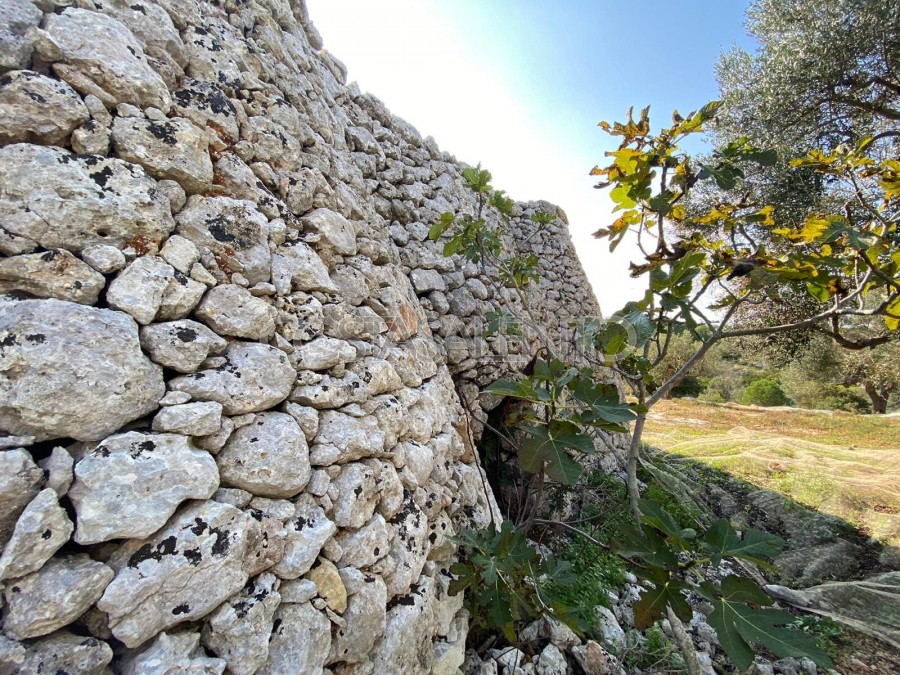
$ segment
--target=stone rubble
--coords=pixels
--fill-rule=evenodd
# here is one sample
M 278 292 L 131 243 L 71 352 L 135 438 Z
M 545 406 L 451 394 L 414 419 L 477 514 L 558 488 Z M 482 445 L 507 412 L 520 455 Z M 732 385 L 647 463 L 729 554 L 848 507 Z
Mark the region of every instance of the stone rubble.
M 462 181 L 463 165 L 347 80 L 345 67 L 326 50 L 301 0 L 220 3 L 209 0 L 5 0 L 0 6 L 0 572 L 3 586 L 0 672 L 137 673 L 455 673 L 464 661 L 468 616 L 459 597 L 446 594 L 446 571 L 454 559 L 453 532 L 489 525 L 497 509 L 472 450 L 482 426 L 469 412 L 497 404 L 478 393 L 492 381 L 520 372 L 536 352 L 530 336 L 482 337 L 485 313 L 520 300 L 463 259 L 443 257 L 443 242 L 428 241 L 428 228 L 444 211 L 471 212 L 476 202 Z M 599 313 L 570 241 L 563 211 L 545 202 L 516 203 L 505 240 L 508 249 L 538 255 L 542 281 L 525 293 L 543 330 L 562 339 L 570 321 Z M 541 229 L 529 218 L 538 209 L 558 216 Z M 545 648 L 540 667 L 550 673 L 560 660 Z

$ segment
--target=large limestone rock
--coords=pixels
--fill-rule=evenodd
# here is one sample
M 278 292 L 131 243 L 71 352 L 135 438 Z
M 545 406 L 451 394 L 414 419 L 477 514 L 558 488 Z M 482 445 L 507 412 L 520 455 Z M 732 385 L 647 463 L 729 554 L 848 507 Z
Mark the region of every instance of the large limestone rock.
M 95 304 L 106 283 L 105 278 L 91 267 L 63 249 L 56 249 L 41 253 L 27 254 L 0 259 L 0 292 L 19 291 L 41 298 L 54 298 L 89 305 Z
M 384 450 L 384 432 L 380 430 L 374 417 L 355 418 L 338 411 L 326 411 L 321 415 L 318 430 L 311 451 L 311 462 L 315 465 L 328 465 L 378 455 Z
M 66 436 L 84 441 L 100 440 L 129 422 L 153 411 L 165 391 L 161 369 L 141 353 L 136 323 L 125 314 L 51 299 L 18 301 L 0 297 L 0 428 L 14 434 L 33 435 L 37 441 Z
M 374 664 L 374 672 L 396 672 L 421 674 L 430 673 L 434 657 L 432 637 L 435 631 L 433 581 L 430 577 L 420 577 L 416 588 L 398 602 L 387 612 L 384 636 L 370 657 Z
M 123 659 L 121 671 L 122 675 L 173 675 L 182 673 L 186 675 L 222 675 L 228 663 L 223 659 L 207 657 L 200 644 L 201 633 L 193 632 L 184 632 L 171 635 L 163 632 L 147 648 L 130 654 Z
M 276 611 L 275 620 L 278 624 L 272 634 L 269 649 L 269 659 L 265 666 L 259 671 L 259 675 L 282 675 L 288 673 L 320 673 L 329 653 L 331 641 L 331 622 L 308 602 L 300 604 L 284 604 Z M 387 669 L 381 672 L 392 672 Z
M 387 557 L 373 569 L 383 569 L 388 591 L 391 596 L 407 592 L 410 586 L 419 577 L 429 551 L 428 530 L 428 520 L 409 492 L 405 490 L 403 506 L 388 522 L 395 532 L 391 549 Z
M 337 365 L 345 363 L 355 358 L 357 351 L 352 345 L 345 341 L 329 337 L 321 336 L 299 347 L 295 352 L 294 360 L 298 368 L 313 370 L 327 370 Z
M 75 466 L 75 480 L 68 493 L 77 513 L 76 541 L 82 544 L 92 544 L 118 538 L 145 538 L 163 526 L 182 501 L 189 499 L 205 499 L 211 497 L 220 484 L 215 461 L 207 452 L 193 448 L 186 436 L 175 434 L 151 434 L 129 432 L 109 437 L 88 452 Z
M 376 462 L 370 463 L 350 463 L 343 466 L 340 472 L 332 482 L 328 492 L 334 502 L 333 519 L 339 527 L 359 528 L 367 523 L 373 514 L 379 498 L 377 478 L 380 467 Z
M 189 121 L 177 118 L 165 121 L 148 120 L 140 118 L 119 118 L 114 119 L 111 138 L 116 152 L 121 158 L 142 166 L 155 178 L 175 180 L 189 193 L 203 192 L 211 186 L 213 175 L 213 169 L 208 150 L 208 141 L 205 133 Z
M 215 402 L 195 402 L 169 406 L 161 409 L 153 419 L 152 427 L 154 431 L 168 432 L 193 436 L 209 436 L 219 432 L 222 425 L 222 405 Z
M 12 69 L 26 67 L 30 60 L 33 48 L 33 39 L 29 34 L 29 30 L 38 26 L 42 19 L 42 11 L 28 0 L 8 0 L 0 4 L 0 69 Z
M 224 412 L 229 415 L 238 415 L 265 410 L 278 404 L 289 395 L 296 377 L 296 372 L 282 351 L 264 344 L 235 341 L 229 345 L 221 365 L 192 374 L 175 378 L 168 383 L 171 390 L 186 392 L 197 400 L 222 403 Z
M 376 513 L 368 523 L 362 527 L 354 530 L 344 530 L 336 539 L 343 552 L 339 562 L 343 566 L 350 566 L 358 568 L 365 568 L 374 564 L 389 552 L 391 544 L 391 533 L 384 518 L 381 514 Z
M 99 639 L 74 634 L 67 631 L 59 631 L 49 636 L 38 640 L 29 645 L 19 672 L 24 673 L 67 673 L 71 675 L 83 675 L 102 672 L 113 658 L 113 652 L 109 645 Z
M 225 350 L 227 342 L 204 325 L 190 319 L 163 323 L 156 323 L 143 327 L 140 331 L 140 343 L 154 362 L 182 373 L 193 373 L 210 354 L 218 354 Z
M 254 340 L 268 340 L 275 333 L 275 307 L 254 296 L 248 290 L 234 284 L 223 284 L 208 291 L 196 310 L 196 315 L 204 321 L 218 334 L 246 338 Z
M 229 486 L 241 488 L 262 497 L 289 498 L 300 492 L 308 483 L 311 473 L 308 448 L 303 432 L 292 416 L 280 412 L 267 412 L 256 415 L 254 422 L 235 431 L 216 458 L 223 483 Z
M 272 281 L 280 295 L 289 295 L 292 290 L 299 291 L 313 291 L 336 292 L 339 287 L 331 280 L 327 268 L 321 258 L 306 244 L 302 242 L 292 242 L 279 247 L 272 257 Z
M 228 272 L 239 272 L 252 284 L 269 281 L 272 261 L 268 245 L 269 226 L 266 218 L 252 202 L 222 197 L 205 197 L 193 195 L 177 216 L 177 233 L 193 242 L 203 252 L 213 253 L 220 268 Z
M 276 610 L 281 602 L 281 597 L 277 590 L 280 581 L 273 575 L 267 572 L 252 580 L 238 593 L 230 598 L 209 616 L 203 629 L 203 645 L 227 662 L 229 671 L 235 675 L 253 675 L 268 659 L 270 638 Z
M 323 547 L 338 529 L 335 523 L 326 516 L 324 510 L 305 494 L 297 502 L 294 515 L 286 524 L 285 555 L 273 569 L 274 573 L 284 579 L 295 579 L 309 571 Z
M 0 544 L 5 545 L 13 533 L 20 515 L 39 492 L 44 479 L 43 471 L 36 465 L 29 454 L 23 449 L 0 451 Z
M 52 559 L 38 571 L 15 581 L 6 588 L 4 595 L 7 605 L 3 628 L 7 635 L 19 640 L 46 635 L 70 623 L 80 616 L 97 601 L 113 577 L 113 571 L 107 565 L 93 560 L 85 554 Z
M 0 144 L 30 142 L 48 145 L 64 145 L 73 130 L 88 119 L 89 112 L 76 92 L 65 83 L 41 75 L 32 71 L 12 71 L 0 80 Z
M 342 614 L 345 624 L 335 631 L 328 662 L 360 663 L 367 660 L 374 645 L 384 632 L 386 619 L 387 591 L 383 580 L 377 575 L 366 573 L 352 567 L 343 567 L 340 572 L 348 597 L 347 609 Z
M 49 14 L 44 27 L 61 49 L 64 65 L 55 68 L 58 75 L 83 94 L 94 94 L 109 107 L 125 102 L 141 107 L 152 106 L 167 112 L 171 106 L 171 99 L 163 79 L 150 67 L 141 45 L 127 26 L 115 18 L 97 12 L 69 7 L 61 14 Z
M 0 251 L 8 255 L 33 251 L 38 246 L 49 249 L 63 248 L 76 253 L 92 245 L 133 246 L 137 249 L 152 250 L 175 226 L 168 200 L 156 188 L 156 183 L 141 167 L 116 159 L 94 156 L 76 156 L 60 149 L 27 144 L 15 144 L 0 148 Z
M 357 251 L 356 232 L 353 224 L 341 215 L 328 209 L 320 208 L 301 218 L 301 223 L 308 229 L 319 235 L 320 239 L 320 246 L 331 249 L 341 255 L 355 255 Z
M 137 646 L 158 633 L 184 621 L 192 621 L 204 616 L 243 587 L 247 579 L 243 566 L 250 526 L 249 517 L 233 506 L 209 501 L 193 503 L 181 511 L 158 533 L 146 541 L 132 540 L 125 543 L 113 555 L 109 562 L 117 573 L 96 606 L 108 614 L 111 632 L 129 647 Z
M 148 324 L 155 318 L 161 307 L 164 295 L 174 276 L 174 269 L 159 256 L 143 256 L 138 258 L 124 269 L 112 282 L 107 293 L 107 301 L 110 307 L 126 312 L 142 325 Z
M 28 505 L 19 518 L 12 536 L 0 557 L 0 580 L 18 577 L 37 571 L 68 540 L 74 528 L 64 509 L 59 506 L 57 495 L 53 489 L 48 488 L 41 491 Z

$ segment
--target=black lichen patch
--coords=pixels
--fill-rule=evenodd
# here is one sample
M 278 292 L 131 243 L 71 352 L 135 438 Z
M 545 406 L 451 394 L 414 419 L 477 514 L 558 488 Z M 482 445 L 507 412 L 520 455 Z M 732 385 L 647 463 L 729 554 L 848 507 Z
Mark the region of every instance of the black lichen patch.
M 186 603 L 182 603 L 172 608 L 172 614 L 177 615 L 186 614 L 190 612 L 191 610 L 190 606 Z
M 52 537 L 52 533 L 51 529 L 47 528 L 41 535 L 42 540 L 47 540 Z
M 246 600 L 241 600 L 231 606 L 234 608 L 235 614 L 238 619 L 242 619 L 246 617 L 253 605 L 253 604 Z
M 132 443 L 129 453 L 132 459 L 137 459 L 146 454 L 152 453 L 156 448 L 156 443 L 150 440 L 140 441 L 141 442 Z
M 198 333 L 193 329 L 186 327 L 178 327 L 175 332 L 176 337 L 181 341 L 185 343 L 195 341 L 198 337 Z
M 195 567 L 199 565 L 203 558 L 202 553 L 199 549 L 186 549 L 183 553 L 184 558 L 186 559 L 191 566 Z
M 148 130 L 154 137 L 168 145 L 174 146 L 177 144 L 176 129 L 175 125 L 169 122 L 161 122 L 151 121 L 148 127 Z
M 102 188 L 106 189 L 109 178 L 113 177 L 113 172 L 110 166 L 105 166 L 103 169 L 89 174 L 90 178 Z
M 135 568 L 143 562 L 149 560 L 160 562 L 163 556 L 172 555 L 176 554 L 177 541 L 175 536 L 169 536 L 155 546 L 149 543 L 145 544 L 132 554 L 127 563 L 128 567 Z
M 229 221 L 222 215 L 209 218 L 206 222 L 209 231 L 213 238 L 222 243 L 234 243 L 237 237 L 228 230 Z
M 23 89 L 24 93 L 30 98 L 34 101 L 41 104 L 46 104 L 47 102 L 46 98 L 36 92 L 27 89 Z
M 42 344 L 46 342 L 46 335 L 38 333 L 36 334 L 27 334 L 24 336 L 26 341 L 35 344 Z

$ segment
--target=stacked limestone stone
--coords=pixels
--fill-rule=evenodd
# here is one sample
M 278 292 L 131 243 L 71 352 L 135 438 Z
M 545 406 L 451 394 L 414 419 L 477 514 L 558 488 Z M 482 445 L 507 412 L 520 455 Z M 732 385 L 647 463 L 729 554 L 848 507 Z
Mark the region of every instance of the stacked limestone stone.
M 453 673 L 462 662 L 467 621 L 461 598 L 447 596 L 453 534 L 462 527 L 489 525 L 493 502 L 474 460 L 472 429 L 457 392 L 472 406 L 482 385 L 518 369 L 533 356 L 528 340 L 481 339 L 482 314 L 518 298 L 427 240 L 428 225 L 444 211 L 472 208 L 457 163 L 373 98 L 346 84 L 343 66 L 325 51 L 302 3 L 283 0 L 4 0 L 0 5 L 0 471 L 0 582 L 3 586 L 0 673 L 420 673 Z M 546 279 L 530 298 L 551 331 L 597 309 L 561 221 L 533 237 L 530 205 L 518 205 L 510 244 L 540 253 Z

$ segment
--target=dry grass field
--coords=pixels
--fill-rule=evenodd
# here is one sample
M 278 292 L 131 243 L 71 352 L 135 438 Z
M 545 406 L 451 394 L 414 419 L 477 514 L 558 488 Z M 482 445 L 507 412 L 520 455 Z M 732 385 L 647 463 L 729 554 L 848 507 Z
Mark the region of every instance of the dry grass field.
M 886 543 L 900 546 L 900 416 L 881 416 L 711 404 L 687 399 L 660 401 L 650 414 L 644 436 L 646 443 L 675 455 L 699 461 L 756 485 L 778 491 L 802 504 L 839 517 Z

